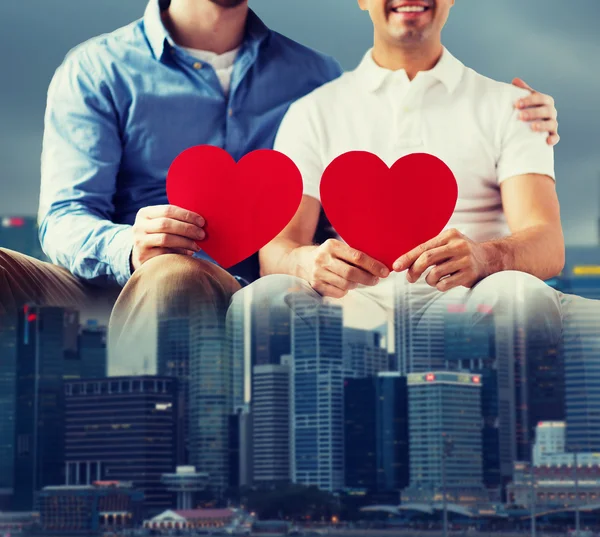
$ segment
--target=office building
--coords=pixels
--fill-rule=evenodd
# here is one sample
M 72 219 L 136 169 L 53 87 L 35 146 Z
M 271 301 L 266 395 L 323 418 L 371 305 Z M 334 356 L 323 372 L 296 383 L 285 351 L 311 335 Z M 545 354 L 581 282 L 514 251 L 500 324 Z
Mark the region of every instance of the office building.
M 232 380 L 233 384 L 232 389 L 232 411 L 249 404 L 251 387 L 250 383 L 251 367 L 249 356 L 249 332 L 248 327 L 249 321 L 247 313 L 247 301 L 242 294 L 242 298 L 237 298 L 231 305 L 227 314 L 227 339 L 230 356 L 230 360 L 233 368 L 232 375 Z
M 252 446 L 253 424 L 253 416 L 248 405 L 243 405 L 235 409 L 235 413 L 229 416 L 228 459 L 228 471 L 229 479 L 228 484 L 230 488 L 235 489 L 252 485 L 253 463 L 253 450 Z
M 586 299 L 574 301 L 575 308 L 571 307 L 571 313 L 564 323 L 564 357 L 566 404 L 566 449 L 570 452 L 600 452 L 600 269 L 600 248 L 569 248 L 567 252 L 567 264 L 564 273 L 566 292 L 576 294 Z
M 402 494 L 402 502 L 414 501 L 427 503 L 441 501 L 444 463 L 446 476 L 446 492 L 448 501 L 465 505 L 486 502 L 488 497 L 483 486 L 481 390 L 481 377 L 477 375 L 442 371 L 408 375 L 409 436 L 410 442 L 410 485 Z
M 314 485 L 324 490 L 333 491 L 342 490 L 344 477 L 343 400 L 343 311 L 341 306 L 326 302 L 316 301 L 306 296 L 290 294 L 288 299 L 295 313 L 292 317 L 292 344 L 291 353 L 293 357 L 292 378 L 292 482 L 304 485 Z
M 445 313 L 452 300 L 447 296 L 443 296 L 427 307 L 423 314 L 424 307 L 427 303 L 427 296 L 430 292 L 430 288 L 425 285 L 414 286 L 405 284 L 398 278 L 394 301 L 394 316 L 395 350 L 397 357 L 398 371 L 404 375 L 435 370 L 445 369 L 445 356 L 444 331 Z
M 252 350 L 251 361 L 252 365 L 267 365 L 272 364 L 277 365 L 281 363 L 281 356 L 290 354 L 291 342 L 291 311 L 285 300 L 286 293 L 282 293 L 281 295 L 262 299 L 258 297 L 253 299 L 251 304 Z
M 387 349 L 382 346 L 382 337 L 381 332 L 344 327 L 343 334 L 344 356 L 344 378 L 363 378 L 376 375 L 380 372 L 388 371 L 389 365 L 389 358 Z
M 41 534 L 54 536 L 59 535 L 111 535 L 135 529 L 142 521 L 142 509 L 143 493 L 132 487 L 131 483 L 111 481 L 90 485 L 70 486 L 66 485 L 45 487 L 39 494 L 38 507 L 40 515 L 39 522 Z
M 66 426 L 65 449 L 66 470 L 65 483 L 72 486 L 90 485 L 97 481 L 127 481 L 144 493 L 144 513 L 156 513 L 173 506 L 174 498 L 161 481 L 163 474 L 172 473 L 176 467 L 177 446 L 181 441 L 177 380 L 170 377 L 144 376 L 140 377 L 114 377 L 103 379 L 82 379 L 65 383 L 65 414 Z
M 0 217 L 0 244 L 4 248 L 16 251 L 37 259 L 43 260 L 47 260 L 41 248 L 38 235 L 37 219 L 32 216 L 23 217 L 17 216 Z
M 344 389 L 344 406 L 345 474 L 345 489 L 360 490 L 382 499 L 386 495 L 387 501 L 393 503 L 398 501 L 400 491 L 409 485 L 408 398 L 406 378 L 395 372 L 384 372 L 372 377 L 356 379 L 346 379 Z
M 219 496 L 229 486 L 229 442 L 230 420 L 233 409 L 233 369 L 225 333 L 225 321 L 216 319 L 205 311 L 204 305 L 200 303 L 190 304 L 189 377 L 189 461 L 200 473 L 209 473 L 209 484 L 212 491 Z
M 77 338 L 79 330 L 78 316 L 75 312 L 61 308 L 43 307 L 25 307 L 19 315 L 17 330 L 16 403 L 14 477 L 14 494 L 13 509 L 18 510 L 33 510 L 35 494 L 45 486 L 64 484 L 64 413 L 63 378 L 70 367 L 77 362 Z
M 16 321 L 8 316 L 0 317 L 0 409 L 2 409 L 0 413 L 0 511 L 8 511 L 13 492 L 14 472 L 15 440 L 16 398 L 17 339 L 16 326 Z
M 80 376 L 85 379 L 102 378 L 107 377 L 107 354 L 106 345 L 107 331 L 106 327 L 100 326 L 94 321 L 89 321 L 86 325 L 82 327 L 79 336 L 79 357 L 81 364 Z
M 189 460 L 189 429 L 190 425 L 189 400 L 190 309 L 187 299 L 172 302 L 167 310 L 162 311 L 158 317 L 157 338 L 157 354 L 156 373 L 161 376 L 177 378 L 178 383 L 180 413 L 182 422 L 184 440 L 177 457 L 178 464 L 187 464 Z
M 258 365 L 253 367 L 253 397 L 252 404 L 253 426 L 253 463 L 254 467 L 253 480 L 255 484 L 273 484 L 290 482 L 290 368 L 286 365 Z

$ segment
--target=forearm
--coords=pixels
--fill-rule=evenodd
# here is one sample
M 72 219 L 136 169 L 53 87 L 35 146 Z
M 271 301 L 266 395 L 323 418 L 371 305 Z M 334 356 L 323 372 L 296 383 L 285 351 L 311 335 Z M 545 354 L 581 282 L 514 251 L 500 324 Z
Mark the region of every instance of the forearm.
M 483 243 L 489 275 L 502 271 L 511 270 L 525 272 L 544 280 L 554 277 L 562 271 L 565 261 L 564 238 L 560 226 L 543 224 L 533 226 L 514 233 L 508 237 Z
M 129 258 L 133 244 L 132 229 L 129 225 L 115 224 L 94 214 L 83 206 L 76 207 L 70 206 L 61 208 L 53 208 L 44 217 L 40 226 L 40 240 L 44 251 L 53 262 L 68 269 L 74 275 L 95 285 L 125 285 L 131 274 Z
M 305 279 L 307 279 L 308 275 L 304 267 L 307 266 L 306 258 L 318 247 L 310 244 L 303 244 L 288 238 L 278 237 L 266 246 L 260 252 L 260 264 L 261 276 L 273 274 L 285 274 Z

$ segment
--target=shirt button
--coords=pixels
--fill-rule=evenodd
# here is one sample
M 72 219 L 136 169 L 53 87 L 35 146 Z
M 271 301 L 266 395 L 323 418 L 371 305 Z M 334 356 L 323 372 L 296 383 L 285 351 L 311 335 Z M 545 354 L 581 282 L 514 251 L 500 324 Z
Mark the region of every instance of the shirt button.
M 231 108 L 229 108 L 228 113 L 229 117 L 232 117 L 233 115 L 233 109 Z
M 198 70 L 202 68 L 203 67 L 202 63 L 198 62 L 196 62 L 193 64 L 193 68 L 196 70 Z
M 405 106 L 404 105 L 403 110 L 405 113 L 409 113 L 415 110 L 414 109 L 414 108 L 409 106 Z

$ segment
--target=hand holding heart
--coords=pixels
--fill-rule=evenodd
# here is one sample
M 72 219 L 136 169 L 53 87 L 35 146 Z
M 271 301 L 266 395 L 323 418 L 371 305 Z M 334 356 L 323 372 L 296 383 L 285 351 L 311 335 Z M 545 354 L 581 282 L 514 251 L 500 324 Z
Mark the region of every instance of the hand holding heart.
M 425 154 L 413 154 L 399 160 L 389 169 L 381 159 L 370 153 L 354 151 L 338 157 L 326 169 L 321 182 L 321 203 L 332 225 L 346 242 L 331 240 L 317 247 L 303 247 L 302 268 L 311 285 L 323 295 L 340 297 L 360 285 L 374 286 L 392 270 L 409 270 L 408 279 L 414 282 L 431 265 L 437 266 L 427 278 L 427 282 L 443 290 L 456 285 L 471 285 L 481 278 L 486 257 L 483 249 L 454 230 L 439 235 L 454 211 L 458 194 L 456 181 L 450 169 L 438 158 Z M 199 146 L 184 151 L 174 162 L 167 177 L 167 191 L 170 202 L 179 207 L 150 208 L 138 216 L 136 246 L 132 260 L 134 267 L 154 252 L 174 251 L 188 255 L 198 251 L 200 240 L 205 251 L 226 269 L 253 254 L 278 234 L 296 213 L 302 194 L 302 179 L 294 163 L 279 152 L 262 150 L 249 153 L 237 164 L 222 148 Z
M 453 288 L 461 286 L 470 288 L 490 274 L 491 249 L 489 244 L 483 243 L 476 243 L 455 229 L 451 229 L 444 232 L 437 237 L 421 245 L 402 256 L 395 262 L 393 267 L 396 272 L 407 270 L 407 280 L 411 283 L 416 282 L 429 267 L 434 267 L 426 277 L 426 282 L 440 291 L 448 291 Z
M 312 287 L 323 296 L 335 298 L 342 298 L 351 290 L 356 289 L 359 285 L 374 286 L 383 278 L 387 277 L 390 273 L 387 267 L 382 263 L 338 240 L 330 239 L 321 245 L 307 250 L 307 254 L 304 258 L 303 271 Z
M 192 255 L 201 249 L 196 242 L 204 239 L 205 233 L 202 228 L 205 224 L 204 218 L 193 212 L 171 205 L 145 207 L 138 212 L 133 228 L 134 243 L 131 258 L 132 271 L 139 269 L 145 262 L 157 256 L 170 253 L 186 255 Z

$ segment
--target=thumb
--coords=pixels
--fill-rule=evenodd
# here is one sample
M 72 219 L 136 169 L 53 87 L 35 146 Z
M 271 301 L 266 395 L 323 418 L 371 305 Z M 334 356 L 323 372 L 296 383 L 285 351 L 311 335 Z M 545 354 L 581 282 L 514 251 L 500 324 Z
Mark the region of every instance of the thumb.
M 536 91 L 523 80 L 519 78 L 515 78 L 514 80 L 513 78 L 512 84 L 517 87 L 528 90 L 531 92 L 535 92 Z

